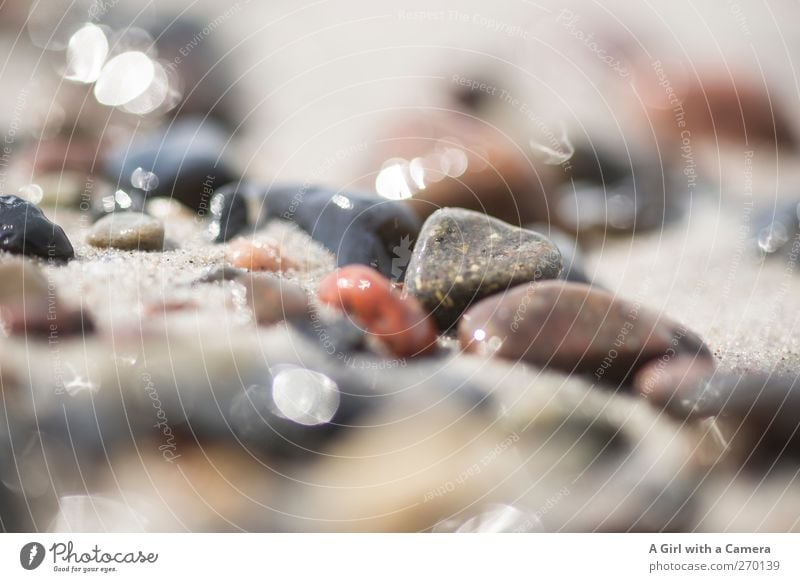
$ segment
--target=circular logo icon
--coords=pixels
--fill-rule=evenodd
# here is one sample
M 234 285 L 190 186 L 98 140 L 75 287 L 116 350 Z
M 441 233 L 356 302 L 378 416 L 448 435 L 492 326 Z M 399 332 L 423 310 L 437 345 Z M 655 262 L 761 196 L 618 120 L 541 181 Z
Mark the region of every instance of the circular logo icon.
M 33 570 L 40 566 L 45 557 L 45 549 L 43 545 L 37 542 L 29 542 L 23 546 L 20 552 L 20 562 L 23 568 L 27 570 Z

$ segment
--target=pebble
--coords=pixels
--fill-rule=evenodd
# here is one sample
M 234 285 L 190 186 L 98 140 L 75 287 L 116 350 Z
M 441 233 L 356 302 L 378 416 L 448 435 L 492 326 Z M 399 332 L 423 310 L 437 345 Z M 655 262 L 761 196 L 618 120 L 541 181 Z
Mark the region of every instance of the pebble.
M 439 112 L 416 113 L 377 137 L 374 156 L 368 161 L 367 174 L 374 176 L 372 186 L 380 194 L 392 199 L 402 199 L 423 221 L 439 208 L 458 207 L 483 212 L 518 226 L 529 222 L 546 220 L 550 213 L 546 193 L 562 170 L 548 166 L 534 166 L 527 157 L 523 148 L 492 124 L 463 113 Z
M 437 333 L 432 321 L 425 313 L 414 297 L 402 297 L 392 289 L 391 282 L 375 270 L 365 266 L 354 265 L 341 268 L 324 278 L 320 283 L 318 297 L 321 302 L 335 307 L 352 316 L 395 355 L 399 357 L 408 357 L 430 353 L 436 349 Z
M 272 275 L 259 273 L 243 276 L 237 280 L 245 286 L 248 304 L 252 310 L 256 321 L 259 325 L 268 326 L 285 320 L 289 321 L 308 318 L 309 314 L 309 303 L 307 294 L 300 286 Z
M 685 193 L 686 183 L 674 178 L 670 171 L 665 171 L 661 162 L 640 156 L 631 159 L 623 154 L 579 145 L 570 161 L 569 179 L 556 188 L 551 200 L 552 216 L 550 220 L 563 229 L 580 235 L 593 234 L 604 236 L 611 234 L 627 234 L 637 231 L 659 229 L 684 215 L 687 199 Z
M 458 332 L 460 343 L 465 350 L 515 360 L 521 359 L 540 366 L 558 369 L 570 373 L 587 373 L 592 380 L 619 383 L 632 381 L 634 373 L 647 363 L 658 358 L 684 355 L 711 360 L 711 352 L 697 335 L 667 317 L 595 287 L 560 281 L 552 281 L 519 286 L 504 294 L 486 299 L 475 305 L 463 316 Z
M 62 228 L 49 220 L 37 206 L 14 195 L 0 196 L 0 249 L 15 254 L 22 254 L 30 256 L 35 256 L 59 262 L 63 262 L 74 258 L 74 250 L 67 236 Z
M 519 284 L 536 280 L 557 278 L 562 270 L 562 258 L 556 246 L 543 236 L 535 232 L 518 228 L 483 214 L 464 209 L 449 208 L 436 211 L 425 223 L 410 262 L 403 292 L 415 296 L 426 310 L 432 312 L 441 330 L 449 330 L 471 303 Z
M 14 259 L 0 263 L 0 319 L 7 335 L 17 335 L 52 338 L 82 333 L 90 333 L 94 328 L 93 321 L 80 309 L 71 307 L 63 303 L 38 266 L 25 259 Z
M 276 272 L 299 269 L 299 264 L 283 254 L 280 244 L 274 239 L 253 237 L 235 239 L 228 245 L 227 255 L 233 267 L 253 271 L 269 271 Z
M 224 154 L 229 138 L 227 132 L 213 122 L 197 118 L 181 118 L 157 131 L 136 137 L 130 142 L 119 142 L 110 152 L 105 161 L 103 171 L 108 180 L 124 191 L 131 191 L 131 178 L 138 169 L 155 174 L 156 179 L 150 181 L 152 189 L 148 191 L 141 191 L 146 198 L 157 197 L 173 198 L 185 204 L 202 215 L 208 214 L 212 195 L 215 189 L 238 179 L 235 173 L 225 160 Z
M 372 266 L 385 276 L 397 280 L 402 280 L 416 238 L 419 232 L 420 222 L 413 212 L 400 202 L 387 200 L 370 193 L 342 192 L 317 186 L 308 187 L 295 185 L 271 188 L 266 192 L 261 222 L 272 219 L 280 219 L 294 222 L 337 256 L 337 266 L 360 264 Z
M 103 248 L 114 248 L 122 250 L 129 250 L 152 251 L 163 250 L 165 233 L 163 223 L 155 218 L 137 212 L 124 212 L 109 215 L 96 222 L 87 236 L 87 242 L 94 247 Z
M 693 386 L 683 393 L 682 407 L 697 417 L 714 417 L 725 426 L 732 435 L 729 448 L 750 465 L 764 464 L 768 466 L 773 462 L 800 457 L 800 431 L 798 427 L 797 411 L 800 407 L 800 383 L 796 374 L 748 371 L 743 373 L 727 372 L 717 374 L 707 382 Z
M 208 227 L 209 236 L 216 243 L 226 242 L 245 231 L 249 224 L 247 203 L 243 191 L 249 185 L 238 183 L 234 183 L 222 187 L 213 194 L 210 205 L 210 221 Z
M 716 367 L 713 360 L 706 358 L 698 358 L 688 355 L 682 355 L 672 358 L 661 357 L 646 364 L 634 375 L 633 383 L 635 390 L 657 408 L 663 408 L 678 418 L 684 418 L 697 415 L 692 408 L 692 395 L 703 388 L 713 375 Z

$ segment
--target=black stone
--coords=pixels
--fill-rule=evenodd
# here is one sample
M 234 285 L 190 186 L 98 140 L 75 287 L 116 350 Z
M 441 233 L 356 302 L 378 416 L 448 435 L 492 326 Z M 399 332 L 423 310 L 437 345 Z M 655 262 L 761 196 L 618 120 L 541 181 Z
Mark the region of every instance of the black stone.
M 16 254 L 35 256 L 62 262 L 74 258 L 74 250 L 67 236 L 61 227 L 50 221 L 37 206 L 15 195 L 0 196 L 0 249 Z
M 261 219 L 261 223 L 271 219 L 280 219 L 294 222 L 337 256 L 337 265 L 362 264 L 374 267 L 385 276 L 397 281 L 403 278 L 414 243 L 420 228 L 420 222 L 414 213 L 401 202 L 382 199 L 375 194 L 367 193 L 342 192 L 318 186 L 293 185 L 273 187 L 266 192 Z
M 562 258 L 556 246 L 541 234 L 516 227 L 484 214 L 459 208 L 446 208 L 437 211 L 428 218 L 423 227 L 409 265 L 403 291 L 417 297 L 423 307 L 433 314 L 442 331 L 449 330 L 472 303 L 520 284 L 533 281 L 558 278 L 562 269 Z
M 236 174 L 226 161 L 224 154 L 230 135 L 215 123 L 198 118 L 187 118 L 178 120 L 158 131 L 136 138 L 130 143 L 124 142 L 117 145 L 106 158 L 103 171 L 107 179 L 126 192 L 132 190 L 131 177 L 136 168 L 155 173 L 159 184 L 152 190 L 144 194 L 144 198 L 161 197 L 173 198 L 185 204 L 203 216 L 209 213 L 211 198 L 215 189 L 239 179 Z
M 224 243 L 245 231 L 249 225 L 248 210 L 246 199 L 248 190 L 255 192 L 258 188 L 250 184 L 234 183 L 226 185 L 214 192 L 210 206 L 210 216 L 209 231 L 215 243 Z

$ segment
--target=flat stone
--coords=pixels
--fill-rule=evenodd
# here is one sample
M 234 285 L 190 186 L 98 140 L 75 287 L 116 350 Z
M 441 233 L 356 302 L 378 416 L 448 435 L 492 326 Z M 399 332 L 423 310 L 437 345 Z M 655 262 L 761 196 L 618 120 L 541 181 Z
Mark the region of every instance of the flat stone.
M 21 254 L 39 257 L 59 262 L 63 262 L 74 258 L 74 250 L 67 236 L 62 228 L 49 220 L 37 206 L 14 195 L 0 196 L 0 249 L 15 254 Z
M 163 249 L 165 232 L 163 224 L 157 219 L 143 214 L 132 212 L 113 213 L 101 219 L 93 226 L 87 238 L 87 242 L 91 245 L 100 248 L 113 248 L 124 250 L 154 251 Z
M 458 332 L 460 343 L 465 350 L 515 360 L 524 360 L 542 367 L 550 367 L 572 373 L 590 373 L 593 380 L 618 383 L 631 382 L 636 371 L 649 362 L 666 355 L 684 355 L 711 360 L 711 352 L 697 335 L 671 319 L 636 303 L 619 298 L 613 294 L 587 285 L 558 281 L 548 281 L 519 286 L 506 293 L 483 300 L 464 314 Z
M 562 268 L 562 258 L 554 244 L 538 233 L 518 228 L 483 214 L 458 208 L 448 208 L 437 211 L 425 222 L 410 262 L 405 281 L 404 292 L 417 298 L 426 310 L 432 312 L 441 330 L 450 329 L 471 303 L 525 282 L 558 278 Z
M 269 188 L 265 193 L 261 223 L 271 219 L 291 220 L 337 256 L 337 266 L 360 264 L 371 266 L 387 277 L 397 280 L 402 280 L 420 225 L 419 218 L 401 202 L 389 200 L 370 193 L 356 192 L 342 192 L 317 186 L 287 185 Z

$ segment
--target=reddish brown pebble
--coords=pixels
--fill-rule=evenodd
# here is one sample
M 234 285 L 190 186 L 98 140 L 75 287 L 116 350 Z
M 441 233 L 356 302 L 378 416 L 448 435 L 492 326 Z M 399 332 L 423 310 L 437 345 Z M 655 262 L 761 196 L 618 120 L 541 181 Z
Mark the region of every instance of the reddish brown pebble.
M 593 380 L 614 382 L 631 381 L 633 373 L 646 363 L 666 355 L 686 354 L 711 360 L 711 353 L 698 336 L 665 316 L 591 286 L 561 281 L 548 281 L 518 286 L 504 294 L 484 299 L 466 312 L 459 326 L 459 343 L 468 351 L 490 354 L 499 357 L 525 361 L 566 371 L 591 374 Z
M 297 264 L 283 255 L 279 243 L 273 239 L 241 238 L 231 242 L 228 248 L 228 256 L 232 266 L 253 271 L 267 271 L 278 272 L 298 268 Z
M 268 274 L 254 274 L 247 276 L 240 277 L 239 281 L 245 286 L 249 305 L 253 312 L 255 320 L 259 325 L 268 326 L 284 320 L 289 321 L 309 317 L 309 307 L 308 296 L 302 288 L 295 284 Z
M 375 336 L 400 358 L 429 353 L 436 348 L 437 333 L 433 323 L 413 297 L 401 297 L 393 291 L 390 281 L 375 270 L 362 265 L 352 265 L 338 269 L 321 281 L 318 296 L 321 302 L 338 308 L 353 316 L 369 333 Z
M 679 355 L 671 358 L 665 355 L 644 365 L 636 374 L 633 381 L 634 387 L 639 394 L 655 406 L 665 409 L 676 416 L 684 417 L 696 415 L 692 405 L 692 396 L 714 375 L 715 367 L 714 361 L 706 357 L 696 357 L 688 355 Z

